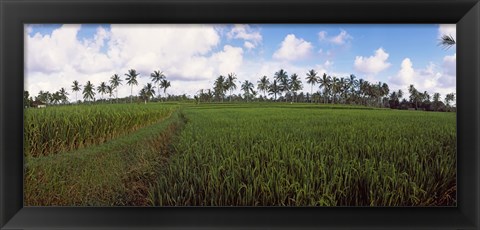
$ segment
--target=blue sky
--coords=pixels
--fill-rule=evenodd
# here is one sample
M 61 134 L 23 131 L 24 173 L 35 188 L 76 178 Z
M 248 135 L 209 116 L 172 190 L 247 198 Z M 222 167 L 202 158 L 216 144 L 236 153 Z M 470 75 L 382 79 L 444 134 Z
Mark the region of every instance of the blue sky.
M 148 83 L 148 75 L 155 70 L 162 70 L 173 83 L 169 93 L 184 93 L 192 95 L 201 88 L 211 88 L 212 81 L 220 74 L 235 72 L 239 81 L 248 80 L 255 82 L 263 75 L 273 78 L 274 72 L 283 67 L 289 74 L 298 73 L 304 80 L 306 71 L 313 68 L 320 74 L 326 73 L 333 76 L 344 77 L 350 74 L 375 82 L 380 81 L 388 83 L 392 89 L 404 89 L 409 81 L 414 84 L 421 90 L 437 91 L 443 94 L 455 91 L 456 48 L 452 47 L 446 50 L 438 46 L 439 36 L 444 33 L 456 37 L 454 25 L 422 24 L 406 25 L 392 24 L 281 24 L 219 25 L 121 25 L 91 24 L 84 25 L 36 24 L 26 26 L 26 87 L 34 96 L 40 89 L 55 91 L 62 87 L 69 89 L 73 79 L 83 82 L 89 80 L 96 84 L 107 80 L 114 73 L 121 75 L 131 68 L 137 69 L 144 77 L 141 83 Z M 123 90 L 118 94 L 124 96 L 129 95 L 129 90 Z M 310 88 L 304 81 L 304 91 L 308 92 Z

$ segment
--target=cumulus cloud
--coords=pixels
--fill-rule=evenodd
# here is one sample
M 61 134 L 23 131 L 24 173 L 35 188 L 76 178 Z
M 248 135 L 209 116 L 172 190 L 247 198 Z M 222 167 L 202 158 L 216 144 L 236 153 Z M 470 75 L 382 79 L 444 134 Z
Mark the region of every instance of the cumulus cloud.
M 373 75 L 375 75 L 380 72 L 388 68 L 391 64 L 387 62 L 389 55 L 383 48 L 380 48 L 376 50 L 374 55 L 369 57 L 357 56 L 356 57 L 354 61 L 354 66 L 355 70 L 361 73 Z
M 305 58 L 310 55 L 311 51 L 313 48 L 312 43 L 308 42 L 301 38 L 295 38 L 297 37 L 293 34 L 288 34 L 282 42 L 280 48 L 273 54 L 273 58 L 278 59 L 276 60 L 292 61 L 301 59 Z
M 318 37 L 320 41 L 327 41 L 333 44 L 338 45 L 342 45 L 347 43 L 348 41 L 353 39 L 353 37 L 346 31 L 342 29 L 339 34 L 331 37 L 328 37 L 326 31 L 321 31 L 318 33 Z
M 139 85 L 134 87 L 133 93 L 137 94 L 141 87 L 150 81 L 150 73 L 154 70 L 163 71 L 172 83 L 169 93 L 182 93 L 186 90 L 195 88 L 207 79 L 213 78 L 218 75 L 237 71 L 243 63 L 243 51 L 242 47 L 225 46 L 217 51 L 220 41 L 220 35 L 213 25 L 111 25 L 110 29 L 99 27 L 91 38 L 82 40 L 78 37 L 82 25 L 64 25 L 48 34 L 26 35 L 25 65 L 25 88 L 30 91 L 30 95 L 36 95 L 39 90 L 47 90 L 53 93 L 63 87 L 69 90 L 73 80 L 78 80 L 82 85 L 89 80 L 96 86 L 103 81 L 108 82 L 110 77 L 116 73 L 124 79 L 124 74 L 130 69 L 136 69 L 140 74 L 138 79 Z M 125 86 L 125 81 L 123 86 L 119 88 L 119 97 L 130 96 L 130 87 Z M 27 25 L 26 32 L 30 30 Z M 187 92 L 191 94 L 196 92 Z
M 413 63 L 410 58 L 406 58 L 402 61 L 400 69 L 396 75 L 389 77 L 389 83 L 391 83 L 392 89 L 401 89 L 408 95 L 407 89 L 410 84 L 414 85 L 416 89 L 422 92 L 426 91 L 432 94 L 437 92 L 444 96 L 448 93 L 455 92 L 456 90 L 456 75 L 455 71 L 456 67 L 456 56 L 455 54 L 451 56 L 445 56 L 441 65 L 439 66 L 432 62 L 423 68 L 415 68 Z

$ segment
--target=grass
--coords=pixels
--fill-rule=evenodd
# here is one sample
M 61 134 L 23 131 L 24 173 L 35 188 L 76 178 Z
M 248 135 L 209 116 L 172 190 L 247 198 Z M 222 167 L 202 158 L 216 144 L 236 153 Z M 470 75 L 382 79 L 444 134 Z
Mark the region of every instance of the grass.
M 138 130 L 100 145 L 92 146 L 78 150 L 52 155 L 25 159 L 25 184 L 24 189 L 25 205 L 30 206 L 140 206 L 147 205 L 145 197 L 150 182 L 156 178 L 158 170 L 166 160 L 171 152 L 170 145 L 170 140 L 183 125 L 181 111 L 176 111 L 164 120 Z
M 454 113 L 440 113 L 387 110 L 364 110 L 339 106 L 283 105 L 258 105 L 247 105 L 199 106 L 186 109 L 185 114 L 188 122 L 175 145 L 176 151 L 160 175 L 155 186 L 150 189 L 149 198 L 151 205 L 266 206 L 423 206 L 455 204 L 456 180 L 456 130 Z
M 177 106 L 169 104 L 168 106 L 162 105 L 156 104 L 141 105 L 135 104 L 105 104 L 73 106 L 63 106 L 53 107 L 46 109 L 29 109 L 25 110 L 24 128 L 24 154 L 28 157 L 34 157 L 60 153 L 102 143 L 157 122 L 162 119 L 168 116 L 175 110 Z
M 26 157 L 25 188 L 25 204 L 30 206 L 49 205 L 114 206 L 118 205 L 163 206 L 410 206 L 447 206 L 456 204 L 456 114 L 367 108 L 362 106 L 321 105 L 277 103 L 221 104 L 179 105 L 163 105 L 152 103 L 149 107 L 153 113 L 162 106 L 171 106 L 171 115 L 163 117 L 152 124 L 144 123 L 143 127 L 102 143 L 79 149 L 51 154 L 32 154 L 39 157 Z

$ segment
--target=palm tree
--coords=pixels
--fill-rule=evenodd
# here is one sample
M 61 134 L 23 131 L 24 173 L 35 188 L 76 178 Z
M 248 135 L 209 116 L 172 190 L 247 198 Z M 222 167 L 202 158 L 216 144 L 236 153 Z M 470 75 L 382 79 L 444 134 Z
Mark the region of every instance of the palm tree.
M 445 98 L 445 104 L 448 106 L 446 107 L 450 107 L 450 102 L 455 100 L 455 95 L 454 93 L 450 93 L 446 95 Z
M 118 75 L 116 74 L 114 74 L 110 79 L 110 83 L 113 91 L 114 89 L 116 92 L 116 98 L 118 104 L 118 86 L 123 84 L 122 83 L 122 81 Z
M 162 79 L 160 83 L 160 87 L 163 88 L 165 96 L 166 99 L 167 97 L 166 90 L 171 86 L 170 81 L 166 80 L 167 79 Z
M 282 69 L 279 70 L 279 71 L 274 74 L 275 78 L 277 81 L 279 85 L 279 87 L 280 93 L 287 92 L 289 91 L 289 81 L 288 77 L 287 72 Z
M 242 83 L 241 88 L 244 92 L 246 96 L 247 99 L 247 103 L 250 95 L 250 91 L 253 91 L 254 86 L 253 83 L 252 83 L 247 80 L 245 80 L 243 84 Z
M 59 92 L 59 91 L 56 92 L 52 94 L 51 101 L 56 105 L 60 100 L 61 102 L 61 96 Z
M 262 91 L 264 93 L 264 97 L 266 97 L 265 93 L 268 91 L 270 83 L 268 78 L 266 77 L 268 76 L 263 76 L 258 82 L 257 80 L 258 85 L 257 86 L 258 90 Z
M 456 45 L 456 41 L 454 39 L 451 35 L 443 35 L 440 40 L 439 45 L 443 46 L 444 49 L 448 49 L 453 46 Z
M 164 72 L 162 72 L 158 70 L 159 71 L 154 71 L 154 72 L 150 74 L 151 78 L 153 83 L 157 84 L 157 89 L 160 89 L 160 86 L 159 85 L 162 79 L 164 79 L 167 77 L 162 73 Z M 159 92 L 159 96 L 160 98 L 160 94 Z
M 297 101 L 295 100 L 296 96 L 296 92 L 303 89 L 303 87 L 302 83 L 297 74 L 295 74 L 295 73 L 291 75 L 290 84 L 289 88 L 290 88 L 293 93 L 294 96 L 293 101 Z
M 113 96 L 113 87 L 111 85 L 107 85 L 106 90 L 106 91 L 109 96 L 109 101 L 111 101 L 111 97 Z
M 274 80 L 272 84 L 269 87 L 269 95 L 274 94 L 275 102 L 277 99 L 277 94 L 281 93 L 280 92 L 280 88 L 278 84 L 277 85 L 277 80 Z
M 337 77 L 333 77 L 332 79 L 331 86 L 332 92 L 331 90 L 332 94 L 332 104 L 336 103 L 335 102 L 335 99 L 336 95 L 339 91 L 340 86 L 339 83 L 339 79 Z
M 236 73 L 229 73 L 225 81 L 226 86 L 226 90 L 229 90 L 230 92 L 230 103 L 232 99 L 232 91 L 237 88 L 235 81 L 237 78 L 235 74 Z
M 59 95 L 61 99 L 63 104 L 66 104 L 68 102 L 68 98 L 67 96 L 69 95 L 68 92 L 66 92 L 65 88 L 62 87 L 59 91 Z
M 92 99 L 93 101 L 95 94 L 94 89 L 94 85 L 89 81 L 88 81 L 85 86 L 83 90 L 83 96 L 84 100 L 88 101 L 88 99 Z
M 310 95 L 314 94 L 313 93 L 313 86 L 317 83 L 319 82 L 319 78 L 317 76 L 317 72 L 313 69 L 311 69 L 307 74 L 307 75 L 306 79 L 308 84 L 311 84 L 311 91 Z M 313 100 L 309 100 L 312 102 L 313 102 Z
M 409 84 L 408 90 L 410 94 L 410 101 L 414 103 L 415 103 L 415 110 L 419 109 L 418 108 L 418 105 L 419 93 L 415 88 L 412 83 L 410 86 Z
M 104 95 L 107 91 L 107 86 L 105 82 L 101 82 L 101 83 L 97 88 L 97 93 L 98 91 L 101 95 L 101 99 L 103 100 L 103 93 Z
M 126 81 L 127 79 L 127 84 L 131 86 L 131 104 L 133 101 L 133 97 L 132 99 L 133 93 L 133 85 L 138 85 L 137 76 L 139 76 L 139 72 L 138 74 L 135 69 L 130 69 L 127 74 L 124 74 L 127 76 Z
M 214 93 L 217 98 L 221 98 L 221 102 L 223 102 L 225 91 L 226 93 L 226 83 L 225 85 L 226 80 L 224 76 L 222 75 L 221 75 L 215 80 L 214 85 Z
M 73 83 L 74 84 L 70 87 L 72 87 L 72 91 L 76 93 L 76 102 L 78 102 L 78 91 L 79 91 L 82 89 L 80 88 L 81 86 L 77 80 L 74 80 Z
M 328 103 L 326 102 L 328 93 L 331 83 L 331 77 L 324 73 L 322 77 L 323 78 L 320 78 L 318 82 L 320 83 L 320 88 L 322 88 L 323 86 L 324 92 L 324 104 Z
M 145 100 L 145 104 L 147 104 L 147 102 L 149 99 L 154 97 L 155 92 L 154 88 L 156 87 L 151 84 L 152 83 L 148 83 L 141 89 L 140 93 L 140 97 L 144 99 Z

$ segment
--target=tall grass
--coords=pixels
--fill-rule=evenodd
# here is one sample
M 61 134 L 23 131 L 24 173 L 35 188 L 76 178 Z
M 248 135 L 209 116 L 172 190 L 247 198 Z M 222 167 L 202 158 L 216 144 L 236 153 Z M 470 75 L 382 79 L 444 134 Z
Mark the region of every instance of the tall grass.
M 158 176 L 155 186 L 149 189 L 148 198 L 151 205 L 268 206 L 430 206 L 455 205 L 456 199 L 456 113 L 440 113 L 409 111 L 342 109 L 293 105 L 269 106 L 218 106 L 206 105 L 184 109 L 188 123 L 175 144 L 176 154 L 170 158 L 167 165 Z
M 172 105 L 163 105 L 159 103 L 152 103 L 146 105 L 140 104 L 89 105 L 49 107 L 45 109 L 26 109 L 24 123 L 24 154 L 28 157 L 33 157 L 44 156 L 77 149 L 96 144 L 101 144 L 107 141 L 164 119 L 170 115 L 178 106 Z

